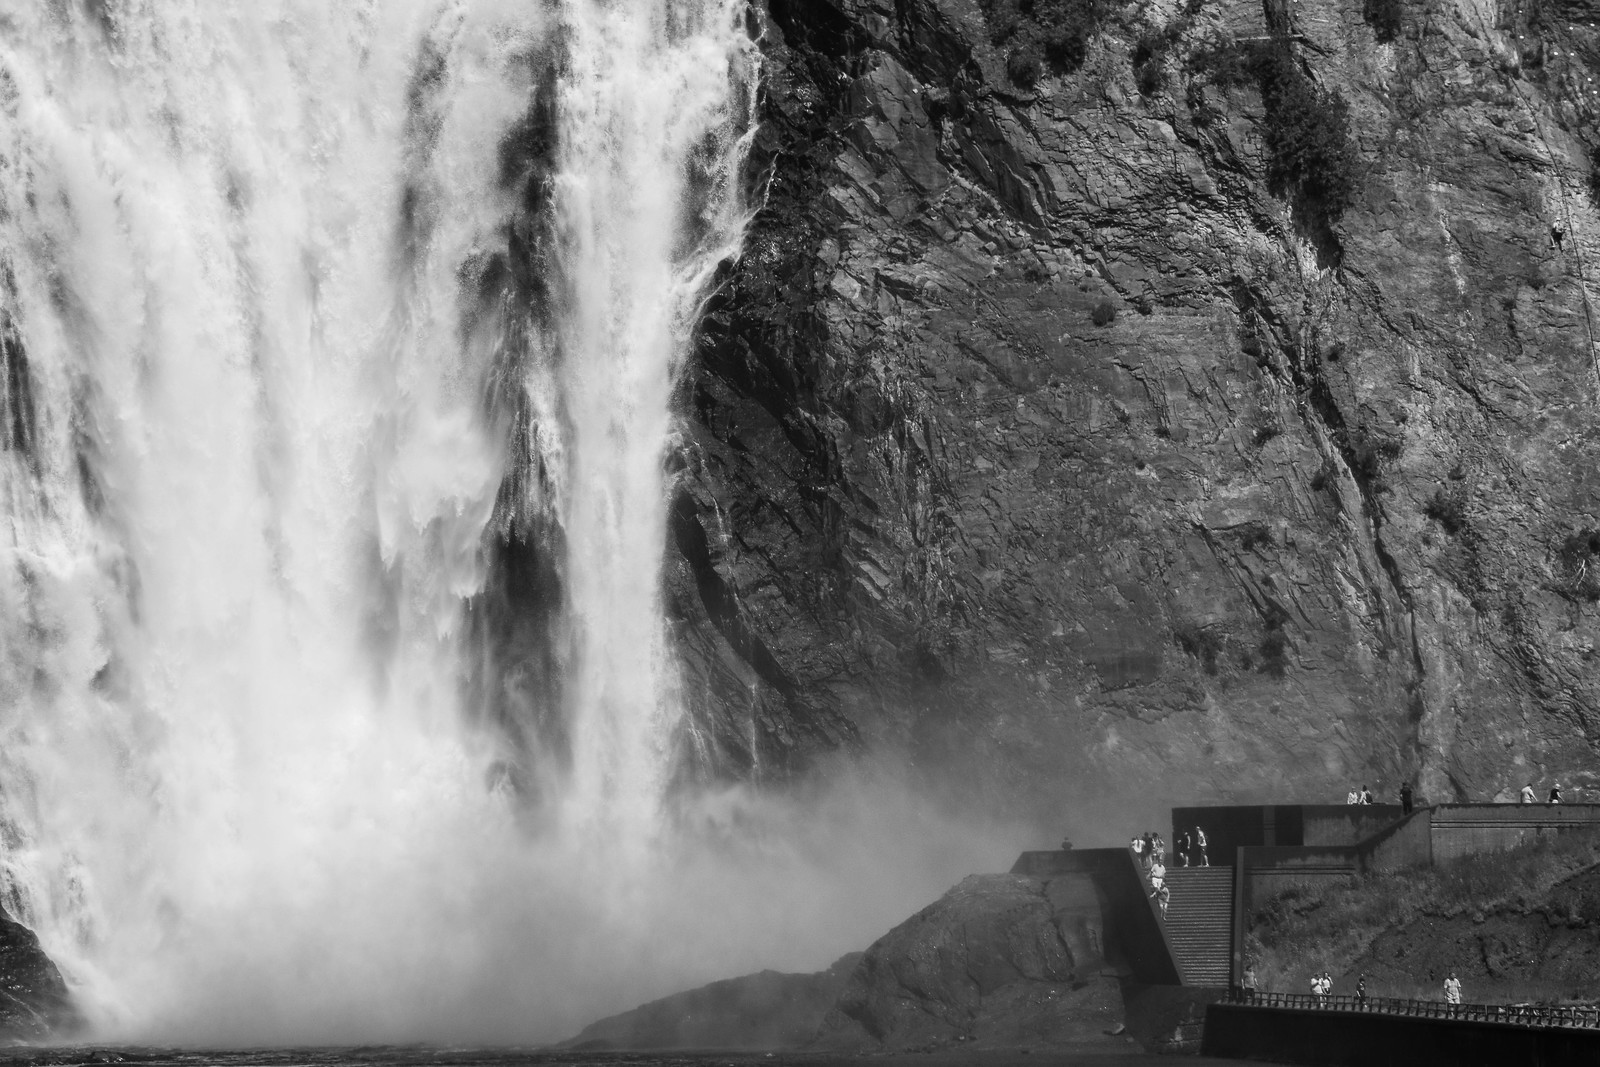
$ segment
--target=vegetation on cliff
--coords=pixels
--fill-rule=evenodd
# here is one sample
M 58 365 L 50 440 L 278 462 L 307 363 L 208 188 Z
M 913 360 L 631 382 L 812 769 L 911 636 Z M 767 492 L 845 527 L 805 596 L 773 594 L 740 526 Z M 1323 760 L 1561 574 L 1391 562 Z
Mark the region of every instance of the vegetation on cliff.
M 1522 1001 L 1532 999 L 1592 999 L 1600 960 L 1593 933 L 1600 924 L 1600 836 L 1572 834 L 1503 853 L 1468 858 L 1435 866 L 1373 875 L 1348 883 L 1296 887 L 1252 912 L 1246 950 L 1263 989 L 1302 992 L 1313 971 L 1332 971 L 1337 992 L 1353 992 L 1356 975 L 1366 973 L 1370 995 L 1437 998 L 1445 972 L 1457 970 L 1476 1002 Z

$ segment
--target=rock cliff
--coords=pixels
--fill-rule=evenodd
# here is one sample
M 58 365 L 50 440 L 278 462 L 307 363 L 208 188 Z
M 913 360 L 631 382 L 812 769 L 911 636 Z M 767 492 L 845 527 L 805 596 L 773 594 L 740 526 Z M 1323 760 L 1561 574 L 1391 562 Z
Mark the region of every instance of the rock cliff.
M 856 965 L 835 1006 L 823 1020 L 816 1047 L 880 1051 L 924 1050 L 953 1045 L 1017 1048 L 1082 1042 L 1119 1046 L 1126 1043 L 1109 1035 L 1122 1030 L 1123 1008 L 1119 984 L 1104 961 L 1102 916 L 1094 888 L 1087 878 L 1059 878 L 1046 882 L 1010 875 L 978 875 L 967 878 L 940 899 L 875 942 Z
M 766 93 L 751 182 L 765 193 L 744 253 L 710 307 L 685 395 L 691 421 L 674 521 L 670 592 L 702 723 L 727 765 L 758 775 L 796 769 L 821 750 L 864 749 L 957 775 L 967 798 L 994 808 L 1091 814 L 1137 789 L 1152 815 L 1162 801 L 1338 796 L 1360 779 L 1389 794 L 1409 777 L 1429 800 L 1500 797 L 1529 777 L 1600 788 L 1592 763 L 1600 710 L 1595 671 L 1600 554 L 1596 451 L 1600 396 L 1587 276 L 1600 268 L 1600 222 L 1591 193 L 1600 33 L 1584 0 L 1490 4 L 1443 0 L 1030 0 L 772 0 L 762 24 Z

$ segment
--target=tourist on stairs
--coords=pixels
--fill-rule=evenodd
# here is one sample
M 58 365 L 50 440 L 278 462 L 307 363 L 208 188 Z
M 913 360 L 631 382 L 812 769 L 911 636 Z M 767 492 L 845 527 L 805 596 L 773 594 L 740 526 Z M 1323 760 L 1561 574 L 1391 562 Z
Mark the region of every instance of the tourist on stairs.
M 1198 866 L 1205 867 L 1210 866 L 1207 851 L 1208 841 L 1202 827 L 1196 826 L 1194 830 L 1194 847 L 1198 860 Z

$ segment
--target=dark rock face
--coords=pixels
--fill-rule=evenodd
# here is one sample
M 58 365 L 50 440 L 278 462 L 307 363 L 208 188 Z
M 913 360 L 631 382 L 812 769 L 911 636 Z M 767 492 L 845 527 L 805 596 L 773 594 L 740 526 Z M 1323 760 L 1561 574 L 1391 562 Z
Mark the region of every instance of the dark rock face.
M 1430 800 L 1502 797 L 1530 776 L 1591 788 L 1600 703 L 1595 672 L 1600 563 L 1600 395 L 1585 279 L 1600 261 L 1600 221 L 1587 193 L 1600 39 L 1589 5 L 1488 14 L 1467 4 L 1393 5 L 1376 31 L 1352 3 L 1227 0 L 1108 8 L 1076 69 L 1016 85 L 977 0 L 773 0 L 767 25 L 764 121 L 754 161 L 768 198 L 706 321 L 688 394 L 692 433 L 677 511 L 671 591 L 701 722 L 731 769 L 792 770 L 823 749 L 859 746 L 943 771 L 983 805 L 1035 813 L 1094 809 L 1095 798 L 1141 790 L 1144 802 L 1338 796 L 1363 779 L 1387 797 L 1407 778 Z M 1315 99 L 1346 101 L 1359 175 L 1342 216 L 1315 217 L 1283 176 L 1281 123 L 1250 80 L 1224 77 L 1209 56 L 1228 38 L 1275 38 Z
M 1014 875 L 975 875 L 963 881 L 940 899 L 875 942 L 856 966 L 834 1010 L 826 1016 L 816 1045 L 831 1049 L 904 1051 L 962 1044 L 971 1047 L 1027 1047 L 1102 1041 L 1114 1046 L 1126 1043 L 1108 1036 L 1122 1021 L 1122 1004 L 1117 980 L 1106 972 L 1100 905 L 1088 877 L 1062 877 L 1045 882 Z
M 43 951 L 33 932 L 0 911 L 0 1039 L 35 1041 L 70 1033 L 78 1024 L 79 1019 L 59 970 Z
M 771 1049 L 799 1047 L 815 1035 L 823 1017 L 832 1006 L 861 955 L 856 953 L 844 957 L 826 971 L 811 974 L 786 974 L 770 971 L 722 981 L 664 998 L 592 1024 L 564 1045 L 571 1048 L 654 1049 L 692 1048 L 709 1049 Z

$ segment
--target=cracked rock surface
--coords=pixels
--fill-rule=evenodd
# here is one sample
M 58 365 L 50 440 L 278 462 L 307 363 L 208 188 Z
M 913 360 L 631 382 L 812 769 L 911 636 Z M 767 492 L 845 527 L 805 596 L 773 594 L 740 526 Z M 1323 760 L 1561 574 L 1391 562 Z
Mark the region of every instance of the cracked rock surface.
M 1382 44 L 1351 0 L 1135 2 L 1116 8 L 1091 38 L 1082 66 L 1019 88 L 976 0 L 773 0 L 764 25 L 765 97 L 751 180 L 767 190 L 742 256 L 709 310 L 686 392 L 690 415 L 668 586 L 704 741 L 750 774 L 783 773 L 837 748 L 908 761 L 984 807 L 1059 819 L 1190 802 L 1335 799 L 1363 780 L 1387 799 L 1409 778 L 1427 800 L 1508 798 L 1528 778 L 1595 790 L 1600 573 L 1597 362 L 1584 284 L 1600 267 L 1600 221 L 1589 193 L 1600 33 L 1585 2 L 1538 7 L 1407 1 L 1398 35 Z M 1354 204 L 1319 238 L 1268 188 L 1263 101 L 1253 85 L 1221 85 L 1192 59 L 1221 40 L 1287 34 L 1304 75 L 1347 100 L 1361 168 Z M 1142 93 L 1132 61 L 1138 40 L 1169 31 L 1157 86 Z

